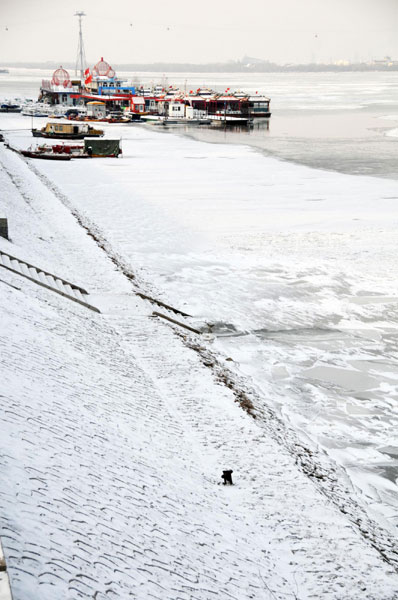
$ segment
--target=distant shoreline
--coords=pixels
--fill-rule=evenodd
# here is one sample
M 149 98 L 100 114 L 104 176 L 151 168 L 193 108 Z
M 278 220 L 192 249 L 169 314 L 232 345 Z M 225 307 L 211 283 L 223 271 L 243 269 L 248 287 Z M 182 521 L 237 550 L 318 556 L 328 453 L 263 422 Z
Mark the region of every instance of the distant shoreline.
M 398 72 L 398 60 L 388 64 L 374 64 L 362 63 L 345 65 L 323 64 L 296 64 L 280 65 L 273 63 L 265 62 L 250 64 L 246 64 L 239 61 L 234 62 L 201 64 L 179 63 L 117 64 L 113 64 L 114 68 L 120 71 L 151 72 L 157 72 L 161 73 L 170 72 L 183 72 L 200 73 L 204 72 L 225 73 L 276 73 L 303 72 L 307 73 L 314 72 Z M 50 62 L 26 62 L 0 63 L 0 72 L 6 73 L 9 68 L 23 68 L 54 69 L 59 67 L 60 63 L 52 61 Z M 62 62 L 63 66 L 68 69 L 74 69 L 76 64 L 68 62 Z

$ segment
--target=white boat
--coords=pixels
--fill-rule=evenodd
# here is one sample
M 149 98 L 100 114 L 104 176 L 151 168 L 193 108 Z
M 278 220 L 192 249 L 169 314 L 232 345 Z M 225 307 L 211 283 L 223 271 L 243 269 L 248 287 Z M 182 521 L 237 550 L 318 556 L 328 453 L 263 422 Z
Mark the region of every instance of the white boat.
M 27 103 L 22 109 L 21 114 L 25 116 L 38 117 L 49 117 L 52 113 L 55 108 L 47 104 L 41 103 Z

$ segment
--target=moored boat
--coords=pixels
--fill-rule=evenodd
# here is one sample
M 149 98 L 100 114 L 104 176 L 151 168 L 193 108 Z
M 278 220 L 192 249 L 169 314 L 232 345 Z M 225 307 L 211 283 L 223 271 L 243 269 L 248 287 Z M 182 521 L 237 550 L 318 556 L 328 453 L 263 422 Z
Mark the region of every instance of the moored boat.
M 21 114 L 25 116 L 38 117 L 49 117 L 54 109 L 49 104 L 42 103 L 36 102 L 38 103 L 28 103 L 24 106 L 22 108 Z
M 0 112 L 15 113 L 20 113 L 21 111 L 21 106 L 18 104 L 13 103 L 9 102 L 5 102 L 0 105 Z
M 78 121 L 90 121 L 116 123 L 123 123 L 141 120 L 158 121 L 145 116 L 160 116 L 159 122 L 164 122 L 163 117 L 167 117 L 167 121 L 170 125 L 172 119 L 181 124 L 185 118 L 188 123 L 200 122 L 204 119 L 217 123 L 222 122 L 226 124 L 245 123 L 249 124 L 258 119 L 270 119 L 270 98 L 256 92 L 252 94 L 239 90 L 232 92 L 229 87 L 223 93 L 209 88 L 199 88 L 195 91 L 187 92 L 171 85 L 150 85 L 142 86 L 130 84 L 119 78 L 109 64 L 102 58 L 91 70 L 86 68 L 84 80 L 71 80 L 68 72 L 61 67 L 54 71 L 52 81 L 42 81 L 40 98 L 51 105 L 62 105 L 66 117 Z M 82 138 L 68 135 L 69 140 Z
M 52 160 L 69 160 L 73 158 L 88 158 L 111 157 L 118 158 L 122 153 L 119 139 L 106 139 L 86 138 L 82 144 L 56 144 L 50 145 L 46 144 L 42 144 L 33 148 L 32 146 L 27 150 L 21 150 L 20 153 L 24 156 L 32 158 L 36 158 Z
M 101 137 L 104 135 L 104 131 L 93 127 L 83 122 L 66 123 L 58 122 L 54 123 L 49 121 L 44 128 L 38 129 L 32 129 L 32 135 L 35 137 L 39 137 L 61 139 L 83 139 L 87 137 Z

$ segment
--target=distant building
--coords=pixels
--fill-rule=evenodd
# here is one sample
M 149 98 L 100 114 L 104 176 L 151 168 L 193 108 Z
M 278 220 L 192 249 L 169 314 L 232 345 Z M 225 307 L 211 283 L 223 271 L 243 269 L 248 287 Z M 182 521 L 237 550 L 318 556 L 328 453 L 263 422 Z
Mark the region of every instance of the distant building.
M 398 61 L 394 60 L 389 56 L 386 56 L 382 59 L 375 59 L 370 62 L 370 65 L 387 67 L 398 66 Z

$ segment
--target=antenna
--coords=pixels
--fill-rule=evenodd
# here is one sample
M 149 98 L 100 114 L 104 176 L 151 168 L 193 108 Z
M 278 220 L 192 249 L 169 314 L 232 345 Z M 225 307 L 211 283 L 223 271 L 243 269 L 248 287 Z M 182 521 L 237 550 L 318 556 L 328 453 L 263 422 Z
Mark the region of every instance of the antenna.
M 77 16 L 79 19 L 79 35 L 78 48 L 76 62 L 75 74 L 77 77 L 78 70 L 80 70 L 80 77 L 82 81 L 84 78 L 84 73 L 86 62 L 82 32 L 82 17 L 87 15 L 82 11 L 77 11 L 74 16 Z

